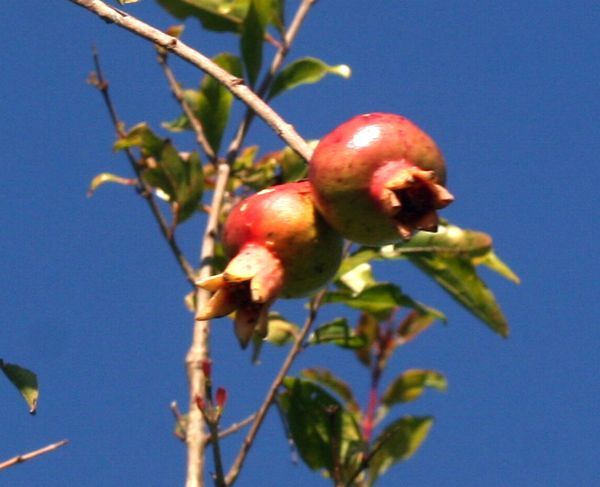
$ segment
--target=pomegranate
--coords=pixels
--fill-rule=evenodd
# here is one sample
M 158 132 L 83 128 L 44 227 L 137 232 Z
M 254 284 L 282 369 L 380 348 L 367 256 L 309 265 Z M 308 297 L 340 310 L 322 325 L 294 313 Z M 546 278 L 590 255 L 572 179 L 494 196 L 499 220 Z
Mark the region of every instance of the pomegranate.
M 305 296 L 325 285 L 334 275 L 340 264 L 343 240 L 322 218 L 315 208 L 309 183 L 305 181 L 275 186 L 256 193 L 235 206 L 227 217 L 223 232 L 223 242 L 226 254 L 231 259 L 223 272 L 198 282 L 199 287 L 215 292 L 197 319 L 209 319 L 226 315 L 235 311 L 234 325 L 236 334 L 242 347 L 246 347 L 255 332 L 264 337 L 267 332 L 268 309 L 277 297 L 289 298 Z
M 366 245 L 383 245 L 409 239 L 417 230 L 436 231 L 438 223 L 437 209 L 441 209 L 453 201 L 453 196 L 445 189 L 446 173 L 444 158 L 433 140 L 411 121 L 399 115 L 383 113 L 372 113 L 354 117 L 336 128 L 322 139 L 316 148 L 309 165 L 309 180 L 312 184 L 316 205 L 326 220 L 347 239 Z

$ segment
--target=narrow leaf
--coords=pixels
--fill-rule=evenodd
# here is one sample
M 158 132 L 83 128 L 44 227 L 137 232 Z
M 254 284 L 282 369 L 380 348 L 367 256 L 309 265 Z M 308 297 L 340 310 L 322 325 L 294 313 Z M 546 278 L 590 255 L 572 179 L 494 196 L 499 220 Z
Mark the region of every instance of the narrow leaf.
M 285 91 L 288 91 L 304 84 L 310 84 L 317 83 L 328 74 L 332 74 L 340 76 L 344 78 L 349 78 L 351 74 L 350 68 L 346 65 L 342 65 L 331 66 L 316 58 L 306 57 L 294 61 L 281 70 L 276 77 L 269 92 L 268 99 L 271 99 Z
M 247 76 L 249 86 L 253 87 L 258 77 L 262 64 L 263 46 L 263 42 L 266 26 L 264 19 L 261 15 L 261 10 L 263 6 L 268 0 L 250 0 L 248 11 L 243 23 L 240 41 L 240 48 Z
M 424 417 L 417 417 L 407 416 L 397 420 L 388 426 L 379 436 L 375 442 L 372 450 L 375 452 L 370 459 L 368 468 L 371 484 L 394 464 L 400 461 L 406 460 L 412 456 L 418 449 L 426 438 L 433 423 L 433 418 L 428 416 Z
M 93 178 L 88 189 L 87 196 L 90 197 L 93 195 L 97 188 L 101 186 L 106 183 L 113 183 L 130 186 L 133 186 L 137 184 L 137 180 L 130 178 L 126 178 L 110 173 L 101 173 Z
M 327 343 L 331 343 L 339 346 L 343 348 L 349 348 L 354 349 L 363 347 L 366 341 L 364 337 L 356 335 L 353 330 L 349 326 L 345 318 L 336 318 L 336 319 L 321 326 L 312 333 L 307 340 L 307 344 L 312 345 Z
M 428 308 L 415 301 L 407 295 L 403 294 L 400 288 L 396 285 L 392 283 L 377 283 L 368 287 L 356 294 L 347 289 L 327 292 L 324 297 L 323 303 L 341 303 L 353 308 L 358 309 L 371 314 L 381 320 L 387 319 L 396 308 L 400 306 L 408 307 L 426 312 L 430 311 Z
M 275 312 L 270 312 L 268 320 L 268 333 L 264 340 L 270 343 L 278 346 L 282 346 L 292 342 L 299 331 L 299 326 L 287 320 L 281 315 Z
M 383 394 L 381 398 L 381 402 L 384 407 L 389 408 L 396 404 L 408 402 L 418 399 L 424 392 L 426 388 L 433 388 L 442 391 L 446 391 L 447 387 L 447 381 L 442 373 L 432 370 L 411 369 L 406 371 L 397 377 L 389 386 Z
M 475 260 L 475 265 L 483 265 L 487 267 L 496 272 L 508 280 L 516 284 L 520 284 L 520 278 L 497 256 L 493 250 L 491 250 L 481 257 Z
M 0 367 L 5 375 L 19 391 L 25 400 L 29 407 L 29 411 L 32 415 L 36 413 L 39 394 L 38 383 L 36 374 L 29 370 L 18 365 L 6 363 L 0 358 Z
M 433 279 L 457 301 L 486 324 L 494 331 L 507 338 L 509 332 L 508 323 L 497 302 L 492 292 L 479 277 L 472 262 L 468 259 L 458 258 L 447 258 L 434 254 L 421 254 L 408 257 L 410 261 Z

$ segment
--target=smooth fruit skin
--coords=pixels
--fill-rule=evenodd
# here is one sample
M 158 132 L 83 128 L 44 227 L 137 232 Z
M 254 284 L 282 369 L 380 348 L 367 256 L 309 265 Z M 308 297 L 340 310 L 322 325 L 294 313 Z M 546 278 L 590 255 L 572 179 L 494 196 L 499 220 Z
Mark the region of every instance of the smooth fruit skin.
M 225 222 L 222 239 L 226 253 L 230 260 L 224 272 L 201 281 L 198 285 L 215 293 L 198 319 L 208 319 L 225 315 L 235 311 L 235 332 L 244 348 L 256 330 L 262 337 L 267 334 L 268 308 L 277 297 L 289 298 L 305 296 L 325 285 L 335 274 L 341 261 L 343 241 L 340 235 L 327 224 L 316 210 L 310 185 L 305 182 L 289 183 L 266 189 L 242 201 L 232 209 Z
M 327 221 L 347 239 L 366 245 L 383 245 L 408 239 L 417 230 L 436 231 L 438 222 L 435 210 L 447 206 L 454 198 L 444 187 L 446 180 L 446 170 L 443 156 L 436 144 L 426 133 L 408 119 L 399 115 L 384 113 L 371 113 L 357 116 L 344 123 L 322 138 L 315 150 L 309 165 L 309 180 L 313 188 L 316 205 Z

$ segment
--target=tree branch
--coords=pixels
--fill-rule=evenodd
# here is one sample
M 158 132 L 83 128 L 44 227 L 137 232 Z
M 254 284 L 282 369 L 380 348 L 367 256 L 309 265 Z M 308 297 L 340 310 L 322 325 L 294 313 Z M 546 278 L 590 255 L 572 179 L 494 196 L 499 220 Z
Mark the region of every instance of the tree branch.
M 171 90 L 175 98 L 178 102 L 182 110 L 186 115 L 195 134 L 197 143 L 204 151 L 206 155 L 214 165 L 216 161 L 217 157 L 207 140 L 201 123 L 185 99 L 184 94 L 177 81 L 173 72 L 168 63 L 168 57 L 167 52 L 163 50 L 158 57 L 158 62 L 162 68 Z
M 226 477 L 226 485 L 230 486 L 235 482 L 240 472 L 246 457 L 266 416 L 269 409 L 276 397 L 277 392 L 280 386 L 288 372 L 293 362 L 302 349 L 303 342 L 311 328 L 317 316 L 318 310 L 327 291 L 325 287 L 311 300 L 309 313 L 300 332 L 295 338 L 293 345 L 279 371 L 272 383 L 248 433 L 233 464 Z
M 70 441 L 66 439 L 46 446 L 37 450 L 24 454 L 16 456 L 10 459 L 0 463 L 0 470 L 22 463 L 26 461 L 50 452 L 55 450 L 67 444 Z
M 195 287 L 195 271 L 183 254 L 176 241 L 173 233 L 153 196 L 151 188 L 142 180 L 140 169 L 132 150 L 128 148 L 124 151 L 137 179 L 136 190 L 146 201 L 163 235 L 186 278 L 191 285 Z M 97 50 L 93 49 L 93 55 L 95 70 L 95 78 L 91 76 L 89 82 L 99 90 L 101 94 L 108 111 L 116 133 L 117 137 L 121 138 L 125 136 L 122 128 L 122 124 L 118 117 L 115 107 L 109 92 L 109 85 L 103 75 Z
M 125 12 L 108 5 L 100 0 L 68 0 L 95 14 L 110 23 L 114 24 L 154 43 L 174 54 L 212 76 L 257 113 L 274 131 L 281 138 L 302 157 L 308 161 L 312 153 L 311 148 L 301 136 L 297 133 L 292 125 L 286 122 L 266 103 L 249 88 L 245 85 L 243 80 L 232 75 L 217 65 L 205 56 L 176 38 L 165 33 L 139 20 Z

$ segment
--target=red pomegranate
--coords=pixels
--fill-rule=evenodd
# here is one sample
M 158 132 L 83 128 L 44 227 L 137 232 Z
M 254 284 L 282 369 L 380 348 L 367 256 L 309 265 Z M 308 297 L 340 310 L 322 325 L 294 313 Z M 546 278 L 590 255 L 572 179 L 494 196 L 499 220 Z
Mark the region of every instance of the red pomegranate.
M 247 198 L 233 208 L 224 225 L 223 242 L 227 256 L 231 258 L 224 272 L 199 282 L 199 286 L 215 293 L 197 319 L 209 319 L 226 315 L 235 311 L 235 332 L 243 348 L 247 345 L 255 331 L 262 336 L 266 336 L 268 309 L 277 297 L 289 298 L 305 296 L 325 285 L 335 274 L 340 264 L 343 242 L 341 236 L 324 221 L 315 208 L 309 183 L 305 181 L 271 187 Z
M 444 158 L 434 141 L 411 121 L 399 115 L 383 113 L 372 113 L 355 117 L 339 126 L 321 139 L 309 163 L 309 180 L 313 188 L 315 203 L 326 220 L 345 238 L 366 245 L 383 245 L 409 239 L 416 230 L 436 231 L 438 223 L 437 210 L 453 202 L 453 196 L 445 189 L 446 173 Z

